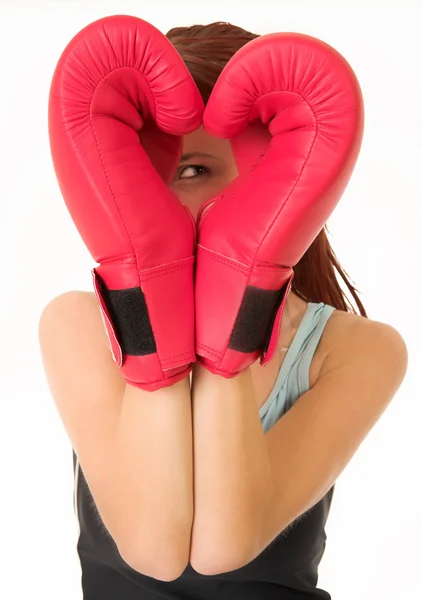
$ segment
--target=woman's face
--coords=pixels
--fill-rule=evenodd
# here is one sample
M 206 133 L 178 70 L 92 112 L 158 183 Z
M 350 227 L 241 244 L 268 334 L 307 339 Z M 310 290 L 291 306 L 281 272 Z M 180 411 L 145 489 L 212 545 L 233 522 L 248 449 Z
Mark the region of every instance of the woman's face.
M 188 206 L 195 219 L 202 204 L 219 193 L 233 180 L 237 177 L 238 172 L 229 141 L 211 136 L 201 127 L 195 131 L 183 137 L 183 154 L 175 175 L 170 187 L 182 204 Z

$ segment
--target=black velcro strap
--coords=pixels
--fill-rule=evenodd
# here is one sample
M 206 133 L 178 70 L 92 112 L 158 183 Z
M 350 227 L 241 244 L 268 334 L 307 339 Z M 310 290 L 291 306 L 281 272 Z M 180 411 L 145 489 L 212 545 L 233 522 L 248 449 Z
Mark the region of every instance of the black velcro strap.
M 109 312 L 117 338 L 122 350 L 123 355 L 136 356 L 148 355 L 156 352 L 156 345 L 145 301 L 145 297 L 140 287 L 121 290 L 109 290 L 102 280 L 100 284 L 102 296 Z
M 278 309 L 283 299 L 287 283 L 286 283 L 281 290 L 266 290 L 251 286 L 247 286 L 242 302 L 230 339 L 229 344 L 229 349 L 245 353 L 250 353 L 259 350 L 263 352 L 267 350 L 269 345 Z

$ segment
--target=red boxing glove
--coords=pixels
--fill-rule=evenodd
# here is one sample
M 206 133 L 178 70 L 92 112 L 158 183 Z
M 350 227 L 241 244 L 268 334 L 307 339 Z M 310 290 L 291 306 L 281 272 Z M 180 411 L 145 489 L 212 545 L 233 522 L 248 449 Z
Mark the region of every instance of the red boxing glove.
M 99 266 L 93 270 L 94 285 L 115 361 L 127 383 L 151 391 L 175 383 L 188 375 L 196 359 L 194 344 L 194 285 L 193 274 L 196 231 L 194 219 L 167 186 L 176 169 L 181 153 L 181 136 L 198 128 L 202 124 L 203 104 L 199 91 L 176 49 L 159 30 L 139 18 L 128 16 L 111 16 L 93 22 L 77 34 L 66 47 L 55 69 L 49 97 L 49 136 L 54 166 L 62 194 L 75 225 L 92 256 Z
M 198 236 L 195 293 L 196 327 L 196 352 L 201 363 L 212 372 L 231 379 L 259 358 L 262 366 L 273 358 L 277 346 L 284 306 L 294 277 L 293 266 L 299 261 L 323 227 L 347 186 L 359 153 L 363 133 L 364 111 L 360 87 L 352 68 L 338 52 L 323 42 L 307 35 L 292 33 L 274 33 L 256 38 L 240 49 L 225 67 L 215 85 L 204 113 L 204 128 L 210 135 L 230 139 L 240 175 L 221 194 L 205 203 L 197 217 Z

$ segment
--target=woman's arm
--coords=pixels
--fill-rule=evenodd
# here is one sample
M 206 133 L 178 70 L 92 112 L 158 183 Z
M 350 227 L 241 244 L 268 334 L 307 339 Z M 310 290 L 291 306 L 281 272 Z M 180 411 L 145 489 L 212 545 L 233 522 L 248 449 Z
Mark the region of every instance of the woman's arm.
M 189 562 L 191 529 L 193 517 L 192 431 L 189 376 L 181 381 L 152 393 L 127 385 L 110 455 L 110 471 L 103 481 L 110 491 L 103 496 L 103 509 L 110 522 L 114 524 L 124 542 L 125 551 L 133 568 L 154 577 L 175 579 L 181 575 Z
M 69 292 L 56 298 L 44 309 L 39 326 L 39 338 L 47 381 L 64 425 L 78 458 L 101 517 L 125 561 L 135 569 L 154 578 L 168 581 L 178 578 L 189 562 L 191 529 L 193 516 L 192 427 L 189 377 L 169 387 L 149 392 L 127 385 L 113 362 L 95 296 L 85 292 Z
M 260 555 L 279 534 L 322 499 L 334 484 L 395 395 L 406 373 L 408 359 L 406 346 L 401 334 L 390 325 L 346 313 L 343 328 L 338 330 L 321 366 L 317 382 L 297 399 L 292 407 L 264 434 L 256 402 L 249 367 L 234 378 L 226 379 L 208 372 L 197 362 L 194 367 L 193 382 L 195 511 L 190 562 L 195 570 L 204 575 L 214 575 L 240 569 Z
M 199 362 L 193 367 L 192 390 L 194 444 L 194 491 L 195 511 L 192 531 L 191 564 L 196 571 L 204 575 L 212 575 L 236 569 L 235 561 L 239 559 L 239 548 L 249 548 L 256 532 L 260 531 L 260 521 L 273 497 L 273 480 L 269 455 L 256 401 L 250 366 L 233 378 L 227 379 L 206 370 Z M 231 559 L 230 568 L 223 569 L 228 563 L 227 556 Z

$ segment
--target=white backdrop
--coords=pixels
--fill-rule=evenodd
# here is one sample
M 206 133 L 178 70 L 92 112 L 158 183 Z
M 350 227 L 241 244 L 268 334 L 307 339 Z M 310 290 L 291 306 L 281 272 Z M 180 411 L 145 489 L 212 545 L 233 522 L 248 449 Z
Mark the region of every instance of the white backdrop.
M 81 1 L 0 0 L 0 52 L 2 88 L 0 95 L 0 149 L 2 194 L 0 248 L 6 273 L 1 290 L 1 384 L 3 417 L 0 421 L 1 493 L 1 561 L 0 596 L 11 600 L 29 598 L 72 600 L 82 598 L 78 557 L 76 551 L 77 527 L 73 510 L 72 450 L 45 381 L 38 346 L 37 329 L 40 312 L 51 298 L 69 289 L 91 290 L 90 268 L 94 265 L 64 207 L 50 159 L 47 125 L 47 105 L 50 81 L 59 55 L 73 36 L 88 23 L 108 14 L 132 14 L 148 20 L 164 32 L 174 26 L 225 20 L 259 33 L 294 31 L 314 35 L 335 47 L 351 64 L 361 83 L 365 102 L 366 126 L 361 154 L 351 182 L 328 224 L 335 253 L 359 290 L 370 318 L 391 324 L 404 336 L 409 352 L 409 370 L 399 392 L 338 480 L 327 528 L 328 539 L 318 585 L 332 594 L 333 600 L 393 600 L 419 597 L 422 525 L 421 510 L 421 402 L 417 377 L 422 365 L 420 307 L 421 294 L 422 130 L 421 107 L 422 85 L 422 0 L 331 2 L 281 0 L 183 1 Z

